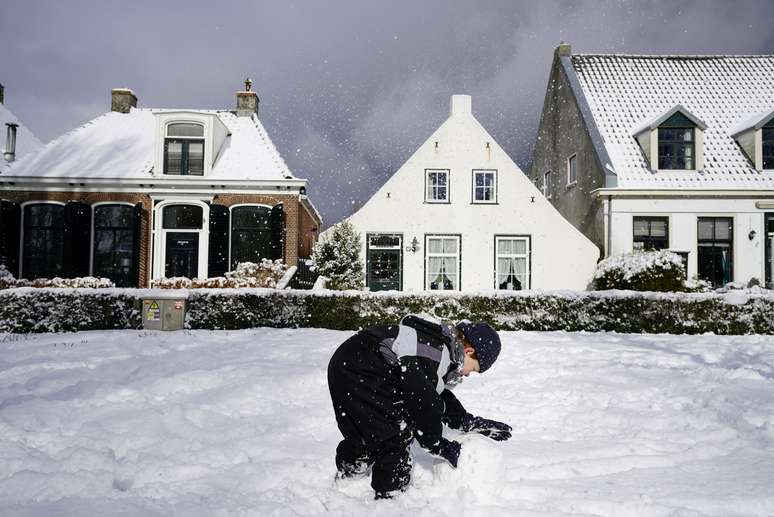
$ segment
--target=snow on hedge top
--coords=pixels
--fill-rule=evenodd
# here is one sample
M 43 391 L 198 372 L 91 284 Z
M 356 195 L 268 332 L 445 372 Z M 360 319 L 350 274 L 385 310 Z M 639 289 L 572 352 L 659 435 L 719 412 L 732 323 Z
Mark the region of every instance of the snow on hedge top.
M 128 113 L 108 112 L 94 119 L 47 144 L 40 152 L 12 164 L 2 176 L 68 178 L 140 179 L 158 182 L 169 178 L 180 182 L 180 176 L 163 176 L 159 171 L 153 176 L 155 141 L 156 135 L 154 114 L 170 110 L 150 109 L 133 109 Z M 211 172 L 203 180 L 273 180 L 296 179 L 290 171 L 257 116 L 239 117 L 229 111 L 203 110 L 187 110 L 185 112 L 215 114 L 223 122 L 230 134 L 223 143 Z
M 600 133 L 616 174 L 619 188 L 703 189 L 710 188 L 737 189 L 774 189 L 774 174 L 756 171 L 732 137 L 741 122 L 774 109 L 774 55 L 734 56 L 581 55 L 570 56 L 565 70 L 576 76 L 586 102 Z M 656 174 L 650 170 L 643 154 L 632 134 L 640 126 L 677 105 L 683 106 L 707 125 L 704 135 L 704 170 L 693 172 L 660 170 Z
M 15 159 L 19 160 L 25 156 L 39 149 L 43 146 L 42 142 L 2 103 L 0 103 L 0 130 L 2 130 L 2 147 L 5 151 L 5 139 L 6 123 L 18 124 L 16 139 L 16 154 Z M 0 174 L 9 168 L 9 164 L 4 159 L 0 159 Z
M 655 268 L 668 269 L 683 267 L 681 257 L 675 253 L 665 250 L 657 252 L 649 252 L 620 255 L 611 256 L 599 262 L 594 275 L 594 279 L 602 278 L 605 275 L 614 271 L 620 271 L 623 275 L 624 280 L 629 280 L 644 272 Z

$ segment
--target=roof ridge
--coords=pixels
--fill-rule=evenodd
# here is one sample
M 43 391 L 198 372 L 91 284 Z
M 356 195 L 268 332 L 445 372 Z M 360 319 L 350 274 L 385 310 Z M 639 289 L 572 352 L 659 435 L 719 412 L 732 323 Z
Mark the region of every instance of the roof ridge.
M 774 58 L 774 54 L 646 54 L 624 53 L 576 53 L 569 57 L 617 57 L 634 58 L 657 59 L 712 59 L 735 58 Z

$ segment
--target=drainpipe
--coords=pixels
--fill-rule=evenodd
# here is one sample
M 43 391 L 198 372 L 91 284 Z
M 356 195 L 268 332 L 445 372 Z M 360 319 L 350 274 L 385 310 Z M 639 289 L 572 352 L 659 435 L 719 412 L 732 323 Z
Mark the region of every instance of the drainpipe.
M 604 201 L 603 213 L 604 225 L 604 258 L 606 258 L 610 255 L 612 244 L 612 230 L 611 226 L 612 222 L 612 196 L 608 196 Z
M 3 155 L 6 161 L 10 163 L 14 161 L 15 157 L 16 139 L 18 124 L 12 123 L 6 123 L 7 129 L 6 144 L 5 151 Z

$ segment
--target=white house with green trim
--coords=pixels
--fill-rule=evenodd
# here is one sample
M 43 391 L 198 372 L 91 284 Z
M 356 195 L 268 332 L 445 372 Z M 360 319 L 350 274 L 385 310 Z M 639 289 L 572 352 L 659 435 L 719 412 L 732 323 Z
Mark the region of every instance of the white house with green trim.
M 562 217 L 503 150 L 472 114 L 470 95 L 453 95 L 450 116 L 373 196 L 367 203 L 348 219 L 361 235 L 367 287 L 373 290 L 423 291 L 428 290 L 481 291 L 535 289 L 584 289 L 591 278 L 599 253 L 597 247 Z

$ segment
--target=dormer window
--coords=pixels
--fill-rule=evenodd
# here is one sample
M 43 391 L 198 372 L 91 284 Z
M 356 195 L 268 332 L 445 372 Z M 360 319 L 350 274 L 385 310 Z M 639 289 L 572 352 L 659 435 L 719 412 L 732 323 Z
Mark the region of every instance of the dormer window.
M 707 125 L 681 105 L 677 105 L 658 116 L 643 123 L 632 132 L 650 168 L 655 171 L 662 170 L 704 170 L 703 150 L 704 144 L 704 131 Z
M 191 175 L 202 176 L 204 172 L 204 125 L 193 123 L 171 123 L 167 125 L 166 137 L 164 141 L 164 175 Z
M 762 169 L 774 169 L 774 120 L 767 123 L 762 129 Z
M 676 112 L 658 127 L 658 170 L 691 170 L 695 169 L 696 148 L 695 143 L 695 124 L 680 112 Z

